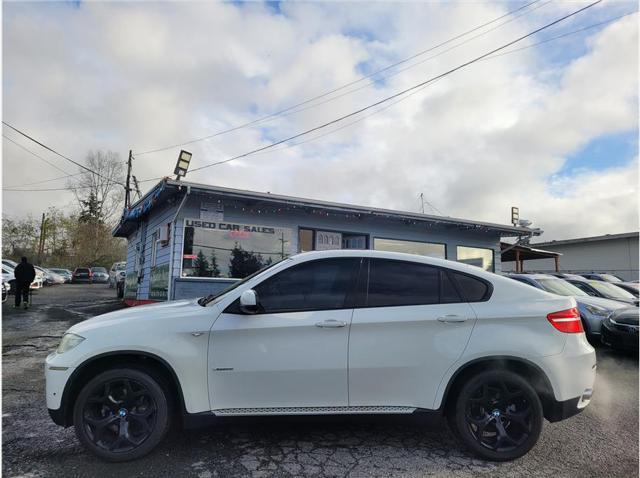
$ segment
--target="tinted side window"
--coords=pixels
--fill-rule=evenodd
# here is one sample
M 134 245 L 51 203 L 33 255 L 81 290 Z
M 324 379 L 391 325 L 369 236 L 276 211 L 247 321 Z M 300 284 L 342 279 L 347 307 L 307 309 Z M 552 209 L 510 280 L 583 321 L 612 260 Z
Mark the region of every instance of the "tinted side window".
M 260 304 L 264 308 L 263 313 L 310 310 L 336 309 L 344 307 L 346 298 L 352 284 L 360 262 L 360 258 L 341 258 L 307 262 L 287 269 L 267 279 L 255 287 Z
M 450 275 L 445 270 L 441 270 L 440 277 L 441 275 L 441 288 L 440 303 L 457 303 L 463 301 L 460 296 L 453 283 Z
M 487 299 L 490 291 L 487 284 L 479 279 L 464 274 L 453 272 L 452 273 L 458 285 L 458 287 L 464 299 L 469 302 L 479 302 Z
M 415 305 L 439 303 L 440 291 L 440 269 L 422 264 L 390 260 L 371 259 L 369 269 L 369 279 L 366 303 L 367 307 Z

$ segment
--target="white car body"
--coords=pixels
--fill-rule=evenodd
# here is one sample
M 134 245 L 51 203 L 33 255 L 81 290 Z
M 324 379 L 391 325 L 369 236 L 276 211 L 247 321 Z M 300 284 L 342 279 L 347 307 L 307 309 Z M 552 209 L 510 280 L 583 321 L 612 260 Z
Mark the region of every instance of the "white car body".
M 433 258 L 388 252 L 343 250 L 306 253 L 289 258 L 250 279 L 204 307 L 195 300 L 182 300 L 112 312 L 74 325 L 68 332 L 85 339 L 66 353 L 52 353 L 46 360 L 46 401 L 52 415 L 58 415 L 57 423 L 70 424 L 64 418 L 67 383 L 77 370 L 96 358 L 134 352 L 157 359 L 169 367 L 178 381 L 185 414 L 246 415 L 370 413 L 411 413 L 417 410 L 443 410 L 449 386 L 463 368 L 484 360 L 517 360 L 537 369 L 548 383 L 549 404 L 574 408 L 565 414 L 574 414 L 588 404 L 595 378 L 595 352 L 582 333 L 561 333 L 548 322 L 547 314 L 577 307 L 574 298 L 558 296 L 468 265 Z M 287 268 L 303 262 L 335 257 L 359 257 L 416 262 L 462 272 L 492 283 L 493 295 L 486 301 L 388 307 L 373 307 L 251 315 L 242 315 L 223 312 L 245 291 Z

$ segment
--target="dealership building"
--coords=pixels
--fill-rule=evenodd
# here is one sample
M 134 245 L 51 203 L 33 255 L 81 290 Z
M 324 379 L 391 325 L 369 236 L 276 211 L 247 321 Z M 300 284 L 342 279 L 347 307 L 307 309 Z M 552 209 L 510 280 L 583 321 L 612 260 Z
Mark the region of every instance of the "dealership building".
M 336 203 L 173 180 L 165 178 L 124 213 L 113 234 L 127 239 L 127 274 L 125 284 L 125 301 L 130 305 L 170 299 L 197 297 L 218 291 L 262 267 L 298 252 L 334 249 L 371 249 L 419 254 L 467 263 L 495 272 L 501 271 L 500 238 L 516 238 L 530 236 L 536 232 L 532 229 L 447 217 Z

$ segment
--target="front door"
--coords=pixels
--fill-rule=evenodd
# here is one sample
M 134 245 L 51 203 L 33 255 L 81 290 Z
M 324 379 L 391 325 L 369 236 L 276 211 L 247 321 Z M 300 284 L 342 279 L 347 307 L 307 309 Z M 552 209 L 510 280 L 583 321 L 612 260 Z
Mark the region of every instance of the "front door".
M 281 271 L 254 287 L 261 309 L 259 313 L 250 315 L 243 314 L 235 301 L 216 321 L 210 334 L 209 371 L 210 375 L 209 386 L 213 410 L 321 407 L 348 406 L 347 362 L 349 330 L 353 309 L 346 306 L 360 262 L 359 258 L 336 258 L 303 262 Z

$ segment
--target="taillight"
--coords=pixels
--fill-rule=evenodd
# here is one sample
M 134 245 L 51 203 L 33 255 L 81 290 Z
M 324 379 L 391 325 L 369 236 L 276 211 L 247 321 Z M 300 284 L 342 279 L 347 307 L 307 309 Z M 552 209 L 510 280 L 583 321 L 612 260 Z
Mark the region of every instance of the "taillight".
M 580 315 L 576 307 L 569 309 L 551 313 L 547 315 L 548 321 L 559 331 L 565 333 L 580 333 L 584 332 Z

